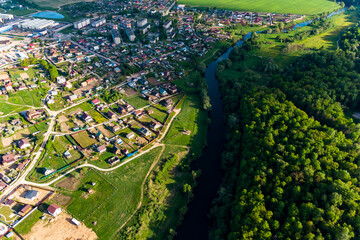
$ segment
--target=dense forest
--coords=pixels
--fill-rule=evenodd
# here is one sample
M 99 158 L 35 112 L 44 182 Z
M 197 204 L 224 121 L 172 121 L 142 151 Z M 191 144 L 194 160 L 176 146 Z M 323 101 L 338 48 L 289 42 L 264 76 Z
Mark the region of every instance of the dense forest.
M 223 156 L 223 166 L 225 177 L 211 213 L 210 239 L 360 239 L 359 191 L 360 169 L 359 145 L 360 125 L 355 123 L 350 114 L 359 110 L 360 94 L 360 68 L 357 49 L 360 29 L 357 25 L 344 33 L 340 41 L 340 50 L 333 52 L 321 51 L 304 55 L 284 69 L 280 69 L 273 60 L 256 57 L 248 52 L 259 46 L 260 37 L 255 35 L 241 48 L 235 48 L 229 58 L 218 65 L 217 76 L 222 91 L 227 129 L 227 148 Z M 248 62 L 252 62 L 251 67 L 246 66 Z

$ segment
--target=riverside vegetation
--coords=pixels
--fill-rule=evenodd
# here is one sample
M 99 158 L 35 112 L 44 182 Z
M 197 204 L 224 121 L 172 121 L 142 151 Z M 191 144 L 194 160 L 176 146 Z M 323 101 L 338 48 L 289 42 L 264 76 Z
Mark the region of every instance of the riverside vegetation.
M 282 69 L 273 59 L 261 57 L 253 53 L 261 53 L 263 42 L 257 40 L 262 38 L 255 35 L 246 42 L 243 47 L 234 49 L 229 59 L 218 65 L 217 74 L 223 96 L 227 127 L 227 148 L 223 156 L 223 166 L 225 177 L 211 214 L 212 226 L 210 233 L 210 239 L 357 239 L 360 234 L 359 175 L 360 167 L 359 147 L 360 126 L 352 115 L 359 107 L 360 73 L 358 51 L 358 26 L 347 29 L 340 39 L 340 49 L 332 52 L 322 50 L 306 52 Z

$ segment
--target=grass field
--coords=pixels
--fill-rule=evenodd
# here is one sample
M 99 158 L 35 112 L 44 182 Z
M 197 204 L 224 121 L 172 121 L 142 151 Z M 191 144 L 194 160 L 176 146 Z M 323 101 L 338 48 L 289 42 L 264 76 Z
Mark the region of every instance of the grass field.
M 83 221 L 85 220 L 96 211 L 98 206 L 108 199 L 116 189 L 110 184 L 104 180 L 102 176 L 92 170 L 89 170 L 81 181 L 80 187 L 72 195 L 76 200 L 71 203 L 67 210 L 71 212 L 73 216 Z M 88 195 L 87 190 L 91 188 L 96 192 Z M 88 184 L 95 181 L 96 185 L 94 186 Z
M 59 0 L 55 1 L 49 0 L 33 0 L 31 1 L 37 4 L 41 7 L 48 8 L 59 8 L 61 6 L 70 4 L 78 2 L 84 2 L 81 0 Z
M 200 104 L 196 101 L 194 96 L 187 96 L 183 102 L 181 111 L 174 120 L 164 140 L 165 144 L 172 144 L 188 146 L 193 142 L 192 149 L 197 155 L 201 154 L 204 144 L 205 137 L 207 130 L 204 126 L 207 126 L 207 115 L 205 112 L 198 110 L 201 108 Z M 184 130 L 190 130 L 192 134 L 188 135 L 183 134 Z
M 53 143 L 56 149 L 59 153 L 62 157 L 64 153 L 67 150 L 70 145 L 72 145 L 68 139 L 64 136 L 58 136 L 60 137 L 56 137 Z M 78 159 L 81 158 L 81 154 L 76 150 L 75 151 L 74 149 L 69 151 L 71 155 L 71 156 L 68 161 L 73 161 Z
M 137 94 L 132 96 L 126 97 L 123 99 L 128 102 L 128 103 L 132 105 L 136 108 L 141 108 L 146 106 L 149 105 L 149 102 L 138 95 Z
M 256 55 L 260 55 L 264 57 L 269 57 L 274 59 L 278 65 L 283 67 L 287 65 L 300 56 L 307 53 L 321 49 L 326 50 L 337 50 L 337 41 L 340 35 L 344 30 L 350 26 L 355 24 L 359 19 L 354 12 L 346 12 L 348 13 L 333 16 L 331 20 L 334 24 L 334 28 L 328 30 L 318 35 L 307 38 L 301 41 L 296 41 L 295 44 L 304 45 L 306 50 L 302 50 L 294 52 L 286 53 L 282 53 L 282 49 L 287 45 L 284 43 L 280 43 L 275 37 L 280 36 L 284 38 L 309 30 L 313 28 L 313 26 L 307 26 L 288 33 L 278 34 L 263 34 L 261 35 L 265 42 L 270 42 L 273 44 L 266 44 L 262 49 L 253 51 Z M 252 66 L 247 61 L 246 65 Z
M 44 95 L 45 97 L 46 91 L 42 90 L 38 89 L 40 90 L 25 91 L 21 91 L 11 94 L 11 95 L 8 101 L 10 102 L 8 103 L 21 104 L 28 105 L 37 107 L 41 107 L 41 100 Z
M 304 14 L 311 15 L 326 12 L 332 11 L 335 9 L 339 8 L 339 5 L 334 2 L 325 0 L 313 0 L 309 1 L 303 0 L 294 0 L 290 1 L 286 0 L 272 0 L 274 1 L 266 0 L 215 0 L 211 1 L 205 0 L 179 0 L 178 4 L 184 4 L 197 7 L 215 7 L 220 9 L 224 9 L 244 11 L 260 12 L 271 13 L 281 13 Z
M 72 136 L 77 143 L 83 148 L 86 148 L 97 142 L 95 139 L 90 138 L 90 137 L 87 131 L 83 131 L 78 133 L 72 135 Z
M 99 176 L 91 170 L 88 171 L 92 174 L 87 173 L 80 186 L 87 188 L 90 187 L 86 183 L 94 180 L 97 184 L 93 187 L 96 191 L 93 196 L 89 196 L 88 199 L 84 199 L 81 192 L 75 191 L 73 195 L 75 198 L 72 204 L 66 209 L 75 217 L 79 217 L 88 227 L 92 228 L 101 239 L 114 239 L 114 235 L 122 224 L 129 218 L 136 208 L 140 199 L 142 183 L 153 162 L 160 154 L 162 148 L 156 148 L 124 166 L 104 175 L 101 172 Z M 106 178 L 113 186 L 102 179 L 100 183 L 100 178 Z M 96 220 L 96 225 L 92 224 Z
M 16 226 L 15 230 L 19 233 L 23 235 L 28 233 L 32 230 L 31 229 L 40 218 L 43 214 L 43 212 L 37 209 L 17 226 Z

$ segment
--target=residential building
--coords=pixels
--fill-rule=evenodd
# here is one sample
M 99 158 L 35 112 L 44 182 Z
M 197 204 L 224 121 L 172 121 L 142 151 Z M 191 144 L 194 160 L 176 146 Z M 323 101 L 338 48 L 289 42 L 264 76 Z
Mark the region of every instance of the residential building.
M 55 217 L 59 215 L 62 211 L 62 209 L 56 204 L 52 204 L 47 208 L 47 212 L 51 215 Z
M 31 205 L 27 204 L 25 205 L 24 205 L 18 213 L 19 215 L 23 217 L 24 216 L 29 212 L 30 212 L 31 208 L 32 208 Z
M 5 154 L 7 155 L 3 155 L 2 158 L 2 165 L 5 166 L 11 164 L 15 162 L 15 155 L 11 154 Z
M 19 140 L 17 144 L 20 149 L 24 149 L 30 147 L 31 145 L 28 139 L 23 139 Z
M 146 18 L 142 19 L 138 21 L 137 22 L 137 27 L 141 28 L 141 27 L 145 26 L 148 22 Z

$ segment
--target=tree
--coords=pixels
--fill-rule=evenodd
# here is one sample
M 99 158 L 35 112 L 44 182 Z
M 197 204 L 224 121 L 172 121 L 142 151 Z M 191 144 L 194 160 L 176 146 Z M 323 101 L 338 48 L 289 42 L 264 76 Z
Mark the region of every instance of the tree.
M 205 72 L 206 68 L 206 64 L 202 62 L 200 62 L 197 67 L 197 70 L 202 74 Z

